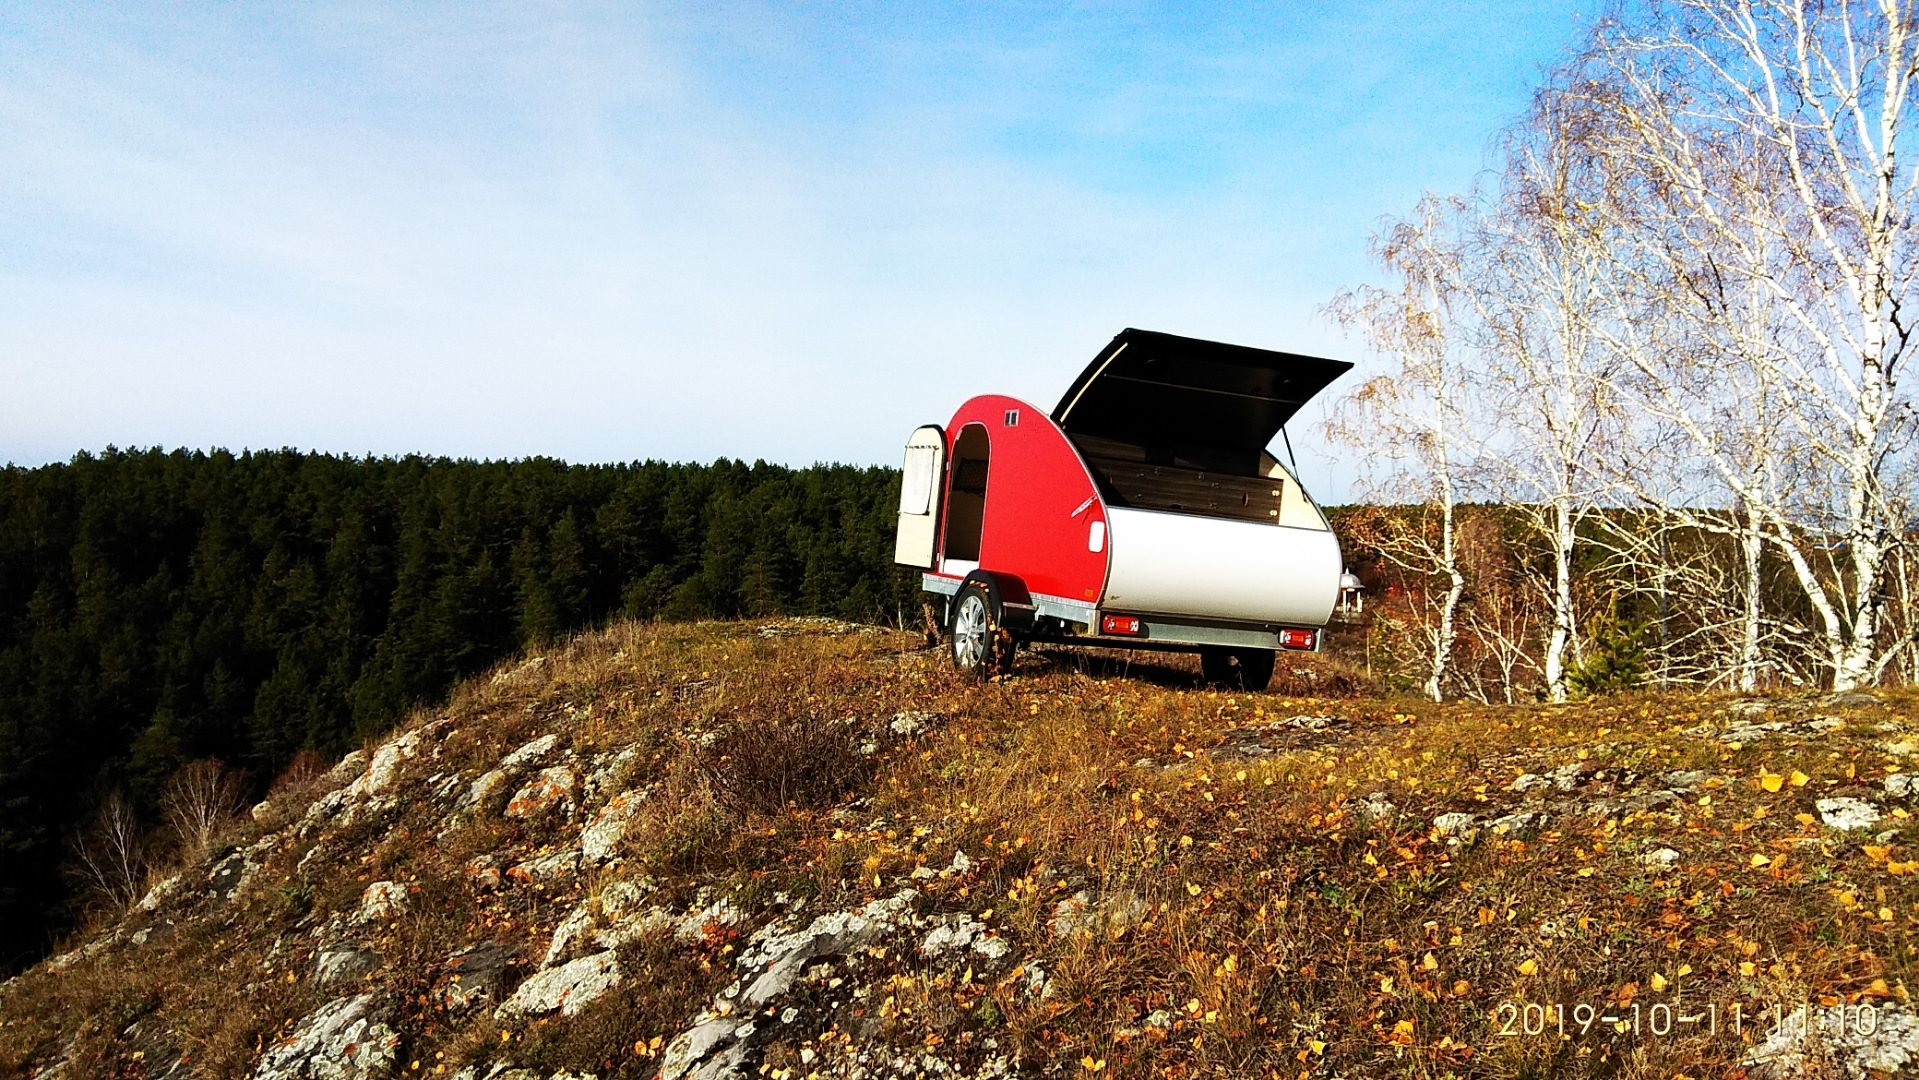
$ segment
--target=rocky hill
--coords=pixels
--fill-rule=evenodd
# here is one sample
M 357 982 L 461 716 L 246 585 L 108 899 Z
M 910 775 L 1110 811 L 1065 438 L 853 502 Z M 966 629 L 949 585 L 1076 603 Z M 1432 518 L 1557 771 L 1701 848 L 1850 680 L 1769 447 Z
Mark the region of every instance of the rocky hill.
M 1064 652 L 1024 656 L 1013 678 L 966 683 L 910 637 L 823 620 L 765 624 L 625 625 L 506 666 L 321 776 L 287 782 L 202 861 L 172 873 L 65 953 L 0 987 L 0 1075 L 30 1077 L 482 1078 L 1031 1076 L 1701 1076 L 1876 1075 L 1919 1056 L 1919 1020 L 1907 1006 L 1919 909 L 1908 759 L 1919 751 L 1911 699 L 1632 699 L 1574 706 L 1489 708 L 1209 692 L 1177 660 L 1109 666 Z

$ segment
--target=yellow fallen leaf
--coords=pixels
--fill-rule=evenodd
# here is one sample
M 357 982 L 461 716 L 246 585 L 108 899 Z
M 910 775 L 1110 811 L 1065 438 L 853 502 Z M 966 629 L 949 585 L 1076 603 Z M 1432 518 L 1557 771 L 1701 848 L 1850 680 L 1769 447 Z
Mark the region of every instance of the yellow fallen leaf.
M 1466 995 L 1470 992 L 1470 985 L 1468 981 L 1464 980 L 1457 980 L 1453 987 L 1453 992 L 1454 996 L 1462 997 Z
M 1187 888 L 1189 894 L 1195 896 L 1199 895 L 1202 890 L 1197 884 L 1192 883 L 1188 883 Z
M 1654 973 L 1649 980 L 1652 991 L 1656 992 L 1663 991 L 1667 985 L 1667 981 L 1660 973 Z
M 1388 976 L 1381 979 L 1379 985 L 1381 993 L 1391 993 L 1395 984 L 1394 978 Z
M 1894 917 L 1893 913 L 1889 907 L 1882 907 L 1878 911 L 1878 918 L 1884 922 L 1892 922 Z
M 1750 863 L 1750 867 L 1754 869 L 1763 868 L 1771 864 L 1771 859 L 1762 854 L 1754 854 L 1751 858 Z
M 1412 1022 L 1405 1020 L 1400 1020 L 1395 1025 L 1394 1031 L 1395 1035 L 1410 1036 L 1414 1033 L 1414 1026 Z
M 1743 976 L 1750 977 L 1756 974 L 1756 965 L 1749 961 L 1742 961 L 1739 965 L 1739 973 Z
M 1794 820 L 1802 826 L 1809 826 L 1813 824 L 1815 820 L 1812 815 L 1805 813 L 1799 813 L 1794 815 Z
M 1776 774 L 1762 773 L 1760 782 L 1763 789 L 1770 793 L 1775 793 L 1781 790 L 1785 777 Z
M 1678 968 L 1676 973 L 1678 977 L 1683 977 L 1691 973 L 1693 969 L 1687 964 L 1682 963 Z
M 1528 958 L 1518 966 L 1519 973 L 1525 976 L 1532 976 L 1536 974 L 1538 970 L 1538 965 L 1534 959 Z
M 1887 846 L 1864 845 L 1862 850 L 1872 862 L 1883 862 L 1888 858 L 1891 848 Z
M 1308 1043 L 1308 1047 L 1314 1055 L 1323 1055 L 1326 1045 L 1323 1041 L 1316 1039 L 1311 1039 Z
M 1803 787 L 1809 782 L 1810 778 L 1806 773 L 1796 770 L 1790 775 L 1790 782 L 1793 787 Z
M 1427 971 L 1432 971 L 1437 969 L 1438 963 L 1433 953 L 1429 952 L 1424 954 L 1421 963 L 1421 969 Z

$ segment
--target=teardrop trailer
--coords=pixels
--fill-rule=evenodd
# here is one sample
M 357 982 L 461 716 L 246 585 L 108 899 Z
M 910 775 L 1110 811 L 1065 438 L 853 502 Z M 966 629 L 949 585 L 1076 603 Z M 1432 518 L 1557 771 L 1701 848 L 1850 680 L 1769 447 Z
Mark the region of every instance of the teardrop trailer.
M 1078 376 L 1050 415 L 1010 396 L 984 395 L 963 403 L 947 425 L 916 429 L 906 445 L 895 562 L 922 569 L 922 589 L 945 598 L 945 625 L 955 666 L 981 675 L 1005 671 L 1019 642 L 1039 642 L 1199 653 L 1206 679 L 1260 690 L 1271 677 L 1277 650 L 1318 651 L 1339 594 L 1343 569 L 1338 541 L 1317 506 L 1267 447 L 1299 408 L 1352 366 L 1345 362 L 1126 329 Z

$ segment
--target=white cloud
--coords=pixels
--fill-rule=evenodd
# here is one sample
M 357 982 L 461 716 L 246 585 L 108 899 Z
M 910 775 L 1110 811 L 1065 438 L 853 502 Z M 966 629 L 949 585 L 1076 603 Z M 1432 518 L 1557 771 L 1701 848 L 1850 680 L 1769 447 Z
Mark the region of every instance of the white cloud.
M 1367 168 L 1279 159 L 1293 134 L 1240 119 L 1272 79 L 1271 64 L 1189 57 L 1172 72 L 1087 90 L 1089 50 L 1035 30 L 939 52 L 919 28 L 890 40 L 854 30 L 825 54 L 776 9 L 741 9 L 723 34 L 682 13 L 506 7 L 476 14 L 440 9 L 329 8 L 298 23 L 180 8 L 31 25 L 0 38 L 0 127 L 8 138 L 0 184 L 0 460 L 57 460 L 82 447 L 153 444 L 560 457 L 890 461 L 907 431 L 978 391 L 1011 392 L 1046 407 L 1112 333 L 1129 324 L 1300 351 L 1350 351 L 1314 317 L 1315 307 L 1359 272 L 1364 229 L 1383 207 L 1324 206 L 1327 185 Z M 834 74 L 807 65 L 861 58 L 901 70 Z M 1035 85 L 961 84 L 1028 71 Z M 1419 177 L 1384 177 L 1377 188 L 1416 192 Z M 1194 154 L 1189 178 L 1157 152 Z M 1340 140 L 1298 136 L 1324 154 Z M 1172 85 L 1182 71 L 1220 80 Z

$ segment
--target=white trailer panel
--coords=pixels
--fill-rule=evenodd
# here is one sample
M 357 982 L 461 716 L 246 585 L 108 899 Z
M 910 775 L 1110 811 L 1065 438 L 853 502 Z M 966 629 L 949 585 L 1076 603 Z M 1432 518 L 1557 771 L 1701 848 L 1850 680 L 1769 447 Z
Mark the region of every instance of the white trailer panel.
M 1336 605 L 1342 565 L 1339 545 L 1333 532 L 1175 513 L 1108 507 L 1109 574 L 1101 606 L 1113 610 L 1261 623 L 1323 627 Z

